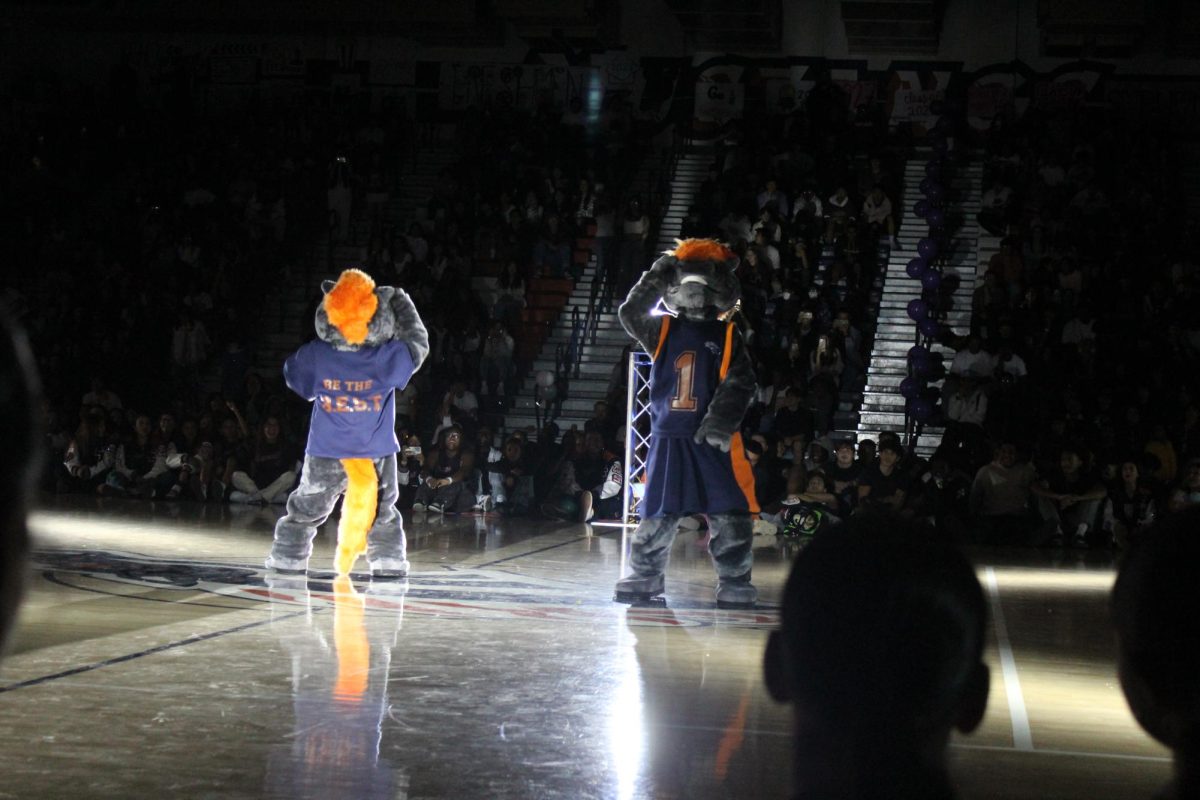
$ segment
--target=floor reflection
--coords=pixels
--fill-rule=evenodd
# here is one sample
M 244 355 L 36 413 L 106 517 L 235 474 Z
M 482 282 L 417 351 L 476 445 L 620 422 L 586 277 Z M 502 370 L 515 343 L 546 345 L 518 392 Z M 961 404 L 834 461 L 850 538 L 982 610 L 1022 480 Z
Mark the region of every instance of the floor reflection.
M 353 797 L 368 800 L 405 800 L 408 796 L 408 775 L 380 756 L 383 722 L 389 708 L 388 681 L 392 653 L 402 623 L 406 582 L 371 584 L 362 595 L 347 576 L 335 577 L 332 586 L 297 578 L 270 577 L 266 580 L 271 591 L 271 627 L 291 659 L 291 678 L 295 721 L 290 743 L 273 748 L 269 755 L 264 791 L 272 797 L 311 798 Z M 313 605 L 314 594 L 324 601 L 332 600 L 332 615 Z M 297 617 L 297 604 L 307 612 Z M 368 596 L 373 601 L 370 613 L 367 609 Z

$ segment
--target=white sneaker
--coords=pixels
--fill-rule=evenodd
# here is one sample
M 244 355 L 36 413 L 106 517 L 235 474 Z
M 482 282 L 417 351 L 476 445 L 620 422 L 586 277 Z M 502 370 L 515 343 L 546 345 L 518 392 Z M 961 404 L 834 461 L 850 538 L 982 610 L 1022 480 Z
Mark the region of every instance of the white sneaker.
M 432 503 L 427 506 L 428 511 L 439 514 L 444 513 L 444 505 L 439 503 Z
M 486 512 L 492 511 L 495 505 L 492 495 L 483 495 L 479 504 L 479 510 Z
M 427 506 L 425 504 L 418 502 L 414 502 L 412 509 L 415 512 L 423 512 L 427 510 Z
M 233 490 L 229 496 L 230 503 L 249 504 L 254 502 L 254 500 L 250 494 L 239 490 Z

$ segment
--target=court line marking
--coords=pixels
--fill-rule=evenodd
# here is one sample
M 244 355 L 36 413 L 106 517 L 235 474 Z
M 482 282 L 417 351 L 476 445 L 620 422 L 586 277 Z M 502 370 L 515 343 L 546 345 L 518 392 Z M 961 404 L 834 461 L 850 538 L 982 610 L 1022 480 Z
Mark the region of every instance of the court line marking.
M 73 668 L 56 673 L 26 680 L 0 687 L 0 694 L 45 683 L 59 679 L 130 661 L 138 658 L 213 639 L 229 634 L 236 633 L 286 619 L 307 614 L 309 610 L 303 610 L 269 619 L 247 623 L 230 628 L 205 634 L 191 636 L 185 639 L 167 643 L 140 651 Z
M 525 552 L 478 564 L 466 568 L 479 569 L 536 554 L 585 540 L 588 536 L 579 536 L 569 540 L 546 546 Z
M 997 642 L 1009 709 L 1015 750 L 1034 751 L 1028 715 L 1000 601 L 998 581 L 993 567 L 987 566 L 985 573 Z

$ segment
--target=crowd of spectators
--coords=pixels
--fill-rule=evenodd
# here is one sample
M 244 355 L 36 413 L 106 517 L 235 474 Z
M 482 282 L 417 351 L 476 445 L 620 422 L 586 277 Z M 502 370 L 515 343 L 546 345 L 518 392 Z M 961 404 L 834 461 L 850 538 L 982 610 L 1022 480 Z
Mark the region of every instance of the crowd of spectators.
M 332 115 L 303 105 L 225 115 L 151 112 L 126 103 L 103 109 L 86 97 L 60 98 L 59 111 L 35 113 L 19 91 L 4 103 L 6 210 L 15 221 L 4 240 L 18 267 L 3 299 L 31 333 L 48 396 L 43 415 L 54 455 L 42 485 L 51 490 L 266 503 L 284 499 L 298 468 L 308 410 L 272 376 L 254 371 L 256 316 L 277 282 L 296 277 L 314 243 L 307 231 L 327 222 L 335 243 L 361 244 L 365 267 L 381 282 L 404 286 L 414 297 L 431 332 L 431 360 L 397 404 L 413 480 L 409 500 L 429 509 L 530 511 L 570 517 L 612 512 L 611 454 L 621 451 L 619 404 L 606 405 L 592 427 L 551 441 L 519 431 L 484 441 L 516 380 L 515 347 L 530 283 L 541 277 L 579 277 L 575 241 L 587 237 L 608 283 L 619 291 L 643 268 L 656 210 L 619 189 L 630 184 L 643 147 L 628 107 L 606 108 L 598 130 L 574 110 L 469 110 L 455 130 L 457 154 L 415 220 L 394 220 L 388 200 L 420 129 L 396 113 Z M 718 143 L 711 169 L 683 225 L 682 236 L 717 236 L 741 255 L 742 314 L 761 386 L 744 424 L 764 506 L 775 514 L 800 505 L 837 517 L 884 498 L 904 514 L 931 519 L 948 535 L 1011 541 L 1124 542 L 1160 513 L 1200 502 L 1200 411 L 1189 369 L 1200 350 L 1194 231 L 1181 220 L 1168 147 L 1152 127 L 1087 110 L 998 119 L 979 144 L 987 159 L 980 227 L 1001 242 L 974 294 L 972 328 L 944 335 L 955 351 L 941 401 L 946 443 L 929 462 L 904 454 L 897 441 L 846 443 L 832 436 L 839 394 L 861 387 L 871 335 L 870 301 L 880 266 L 902 220 L 900 172 L 912 146 L 903 128 L 889 133 L 848 113 L 837 88 L 828 83 L 790 117 L 744 121 Z M 470 469 L 441 456 L 455 427 Z M 470 493 L 427 484 L 470 474 Z
M 898 459 L 892 505 L 903 515 L 927 521 L 943 536 L 975 542 L 1124 547 L 1156 517 L 1200 501 L 1200 441 L 1194 433 L 1200 416 L 1192 372 L 1200 351 L 1195 299 L 1200 278 L 1193 255 L 1197 232 L 1182 216 L 1169 143 L 1153 123 L 1087 108 L 1076 111 L 1031 110 L 1018 120 L 999 118 L 977 144 L 986 164 L 980 216 L 981 244 L 998 239 L 998 248 L 982 268 L 972 300 L 971 329 L 945 329 L 939 340 L 955 352 L 943 365 L 945 378 L 937 423 L 946 426 L 941 445 L 929 460 L 909 454 Z M 773 509 L 807 527 L 853 511 L 879 494 L 875 479 L 856 478 L 857 492 L 845 493 L 838 466 L 817 467 L 834 485 L 825 493 L 810 479 L 815 460 L 795 454 L 791 463 L 769 467 Z M 830 442 L 817 449 L 817 465 L 832 449 L 852 453 L 853 442 Z M 885 442 L 882 436 L 874 469 L 887 474 Z M 779 506 L 780 475 L 787 478 L 786 504 Z M 767 461 L 773 441 L 759 442 Z M 962 164 L 968 156 L 961 146 L 954 157 Z M 859 457 L 864 472 L 872 462 Z
M 431 331 L 432 355 L 416 381 L 397 398 L 398 425 L 411 471 L 408 502 L 424 483 L 464 474 L 454 458 L 440 458 L 457 428 L 471 477 L 471 492 L 422 506 L 526 513 L 544 508 L 559 516 L 616 515 L 612 498 L 621 496 L 605 468 L 614 463 L 616 425 L 605 419 L 600 442 L 588 442 L 582 430 L 536 449 L 521 434 L 492 442 L 489 413 L 501 396 L 515 392 L 514 340 L 530 282 L 539 277 L 578 277 L 575 238 L 609 233 L 608 271 L 640 261 L 652 228 L 639 200 L 609 188 L 629 185 L 640 154 L 630 109 L 616 102 L 587 128 L 576 110 L 468 111 L 454 129 L 456 155 L 414 221 L 396 220 L 389 201 L 417 141 L 439 135 L 394 113 L 332 113 L 318 101 L 214 115 L 142 106 L 133 99 L 101 107 L 89 97 L 30 98 L 18 93 L 6 97 L 0 127 L 15 146 L 5 152 L 6 212 L 17 222 L 4 241 L 18 268 L 3 301 L 30 331 L 47 390 L 43 414 L 50 455 L 41 483 L 43 490 L 125 497 L 261 504 L 282 503 L 298 477 L 309 409 L 255 362 L 263 308 L 284 281 L 314 279 L 323 254 L 311 232 L 328 226 L 332 247 L 355 247 L 377 281 L 406 287 Z M 624 225 L 615 217 L 625 207 L 639 215 Z

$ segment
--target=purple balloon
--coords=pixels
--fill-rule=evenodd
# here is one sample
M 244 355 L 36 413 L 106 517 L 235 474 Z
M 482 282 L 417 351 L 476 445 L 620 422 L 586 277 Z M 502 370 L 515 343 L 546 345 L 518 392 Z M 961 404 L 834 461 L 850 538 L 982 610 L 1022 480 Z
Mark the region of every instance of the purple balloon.
M 929 361 L 932 355 L 929 349 L 922 345 L 915 345 L 908 350 L 907 355 L 908 359 L 913 362 L 920 361 Z
M 902 396 L 910 400 L 920 396 L 923 388 L 921 381 L 914 377 L 906 377 L 899 383 L 899 391 Z
M 913 211 L 916 216 L 923 218 L 932 210 L 932 207 L 928 200 L 922 199 L 915 202 L 913 207 Z
M 930 260 L 936 258 L 938 251 L 938 247 L 936 241 L 931 238 L 922 238 L 918 243 L 917 250 L 921 257 Z
M 932 339 L 937 337 L 941 330 L 941 325 L 937 320 L 928 318 L 918 321 L 918 330 L 924 336 Z
M 932 203 L 939 203 L 945 195 L 944 188 L 939 184 L 932 184 L 925 193 L 927 197 Z
M 923 194 L 928 195 L 931 188 L 936 185 L 936 182 L 933 178 L 927 177 L 921 180 L 919 184 L 919 189 Z
M 925 175 L 935 179 L 941 176 L 942 172 L 942 166 L 940 162 L 936 160 L 930 160 L 925 166 Z
M 910 301 L 907 305 L 907 314 L 912 320 L 920 322 L 926 320 L 929 314 L 929 307 L 926 301 L 918 298 Z
M 938 208 L 931 208 L 925 218 L 928 225 L 932 228 L 939 228 L 943 226 L 945 222 L 945 215 L 943 210 Z
M 924 289 L 934 291 L 938 290 L 941 284 L 942 277 L 940 272 L 931 269 L 921 276 L 921 282 Z
M 915 419 L 920 422 L 925 422 L 932 418 L 935 406 L 926 399 L 921 397 L 917 397 L 909 402 L 908 406 L 909 414 Z
M 921 258 L 914 258 L 908 262 L 905 269 L 906 273 L 910 278 L 919 279 L 925 274 L 929 267 L 928 262 Z

